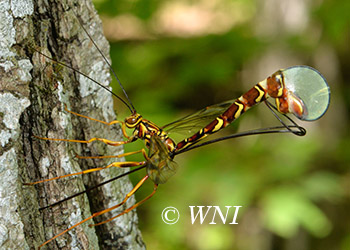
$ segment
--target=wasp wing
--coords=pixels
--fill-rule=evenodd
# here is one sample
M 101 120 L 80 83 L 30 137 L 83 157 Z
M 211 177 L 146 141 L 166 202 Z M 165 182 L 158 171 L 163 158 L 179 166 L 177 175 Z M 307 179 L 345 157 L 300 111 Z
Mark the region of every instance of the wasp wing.
M 217 117 L 223 113 L 235 100 L 231 100 L 224 102 L 209 106 L 201 110 L 168 124 L 162 127 L 167 133 L 172 133 L 176 132 L 177 133 L 184 134 L 187 136 L 192 134 L 196 132 L 204 127 Z

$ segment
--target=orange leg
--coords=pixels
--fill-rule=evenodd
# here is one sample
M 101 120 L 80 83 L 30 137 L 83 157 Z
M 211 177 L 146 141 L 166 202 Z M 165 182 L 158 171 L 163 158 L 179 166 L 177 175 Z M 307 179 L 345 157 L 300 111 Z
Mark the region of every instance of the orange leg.
M 24 183 L 24 185 L 36 185 L 36 184 L 50 181 L 64 178 L 77 175 L 85 174 L 93 172 L 98 171 L 112 167 L 117 167 L 121 168 L 130 167 L 140 166 L 146 164 L 145 160 L 140 162 L 114 162 L 104 167 L 100 167 L 96 168 L 88 169 L 80 172 L 68 174 L 67 175 L 59 176 L 35 182 L 29 183 Z
M 152 193 L 142 200 L 130 207 L 126 209 L 122 212 L 115 216 L 109 219 L 96 224 L 92 224 L 88 226 L 91 227 L 101 225 L 113 220 L 114 219 L 121 216 L 122 215 L 127 213 L 139 206 L 145 202 L 152 197 L 155 193 L 158 187 L 158 184 L 154 184 L 154 188 L 152 192 Z M 126 202 L 126 200 L 129 198 L 125 197 L 124 201 L 119 205 L 121 205 Z
M 129 140 L 125 141 L 113 141 L 101 138 L 94 138 L 87 140 L 81 140 L 65 139 L 61 139 L 51 138 L 41 137 L 33 135 L 36 138 L 44 140 L 59 141 L 73 142 L 82 143 L 89 143 L 95 141 L 101 141 L 108 145 L 117 146 L 129 143 L 133 141 L 134 137 L 133 136 L 129 136 L 126 132 L 126 126 L 124 122 L 116 120 L 109 122 L 102 121 L 97 119 L 76 113 L 67 109 L 67 107 L 65 104 L 65 111 L 66 111 L 74 115 L 81 117 L 98 122 L 102 123 L 109 126 L 113 124 L 120 123 L 121 123 L 122 132 L 124 136 Z
M 41 137 L 33 135 L 35 138 L 43 140 L 60 141 L 72 142 L 83 143 L 89 143 L 95 141 L 101 141 L 106 144 L 114 146 L 117 146 L 125 144 L 132 142 L 132 139 L 130 139 L 126 141 L 113 141 L 101 138 L 92 138 L 88 140 L 81 140 L 65 139 L 61 139 L 51 138 Z M 131 136 L 130 138 L 132 138 Z
M 145 156 L 145 151 L 146 150 L 142 149 L 140 150 L 139 150 L 131 152 L 125 153 L 119 155 L 115 155 L 99 156 L 84 156 L 76 155 L 75 157 L 79 159 L 96 159 L 113 158 L 119 158 L 135 154 L 142 152 Z
M 150 176 L 146 175 L 145 177 L 141 179 L 137 185 L 126 195 L 123 201 L 116 205 L 110 208 L 97 212 L 93 214 L 87 218 L 83 220 L 69 228 L 58 234 L 53 237 L 39 246 L 38 249 L 60 236 L 64 234 L 78 226 L 87 221 L 95 217 L 103 214 L 113 210 L 121 206 L 138 190 L 144 183 L 148 178 Z M 129 211 L 148 199 L 154 194 L 157 188 L 157 187 L 156 183 L 155 186 L 154 190 L 150 196 L 149 196 L 145 199 L 131 207 L 131 209 Z M 123 214 L 125 212 L 124 210 Z
M 69 110 L 68 109 L 66 104 L 64 104 L 64 108 L 67 112 L 77 116 L 81 117 L 98 122 L 102 123 L 109 126 L 114 124 L 121 123 L 122 130 L 123 134 L 126 138 L 130 139 L 126 132 L 126 126 L 124 122 L 122 121 L 115 120 L 110 122 L 107 122 L 93 118 L 77 113 Z

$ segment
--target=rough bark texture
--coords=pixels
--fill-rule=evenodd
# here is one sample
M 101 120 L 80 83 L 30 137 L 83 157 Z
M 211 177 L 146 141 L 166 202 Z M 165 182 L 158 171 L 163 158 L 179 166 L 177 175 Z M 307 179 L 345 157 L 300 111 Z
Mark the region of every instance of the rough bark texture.
M 120 202 L 132 187 L 128 179 L 124 178 L 51 208 L 39 211 L 40 207 L 46 206 L 110 178 L 124 172 L 119 169 L 110 169 L 87 175 L 73 177 L 26 187 L 22 183 L 40 180 L 105 165 L 111 162 L 106 160 L 84 160 L 75 158 L 75 155 L 114 155 L 122 153 L 122 147 L 111 147 L 98 142 L 87 144 L 46 141 L 33 138 L 33 135 L 55 138 L 86 139 L 100 137 L 115 140 L 123 140 L 118 126 L 109 127 L 99 123 L 75 116 L 64 111 L 64 103 L 70 110 L 108 122 L 115 119 L 112 97 L 108 92 L 69 69 L 54 63 L 33 50 L 34 48 L 87 74 L 108 87 L 110 77 L 108 67 L 81 27 L 74 13 L 76 13 L 105 55 L 108 55 L 108 44 L 102 33 L 101 24 L 91 1 L 38 0 L 34 2 L 30 0 L 0 0 L 0 51 L 1 55 L 0 70 L 0 144 L 0 249 L 33 249 L 45 241 L 95 212 L 112 206 Z M 101 216 L 80 226 L 47 245 L 42 249 L 140 249 L 144 248 L 141 236 L 137 226 L 137 217 L 134 211 L 109 223 L 90 229 L 87 224 L 99 222 L 117 214 L 120 210 Z M 131 199 L 125 207 L 130 205 L 135 201 Z

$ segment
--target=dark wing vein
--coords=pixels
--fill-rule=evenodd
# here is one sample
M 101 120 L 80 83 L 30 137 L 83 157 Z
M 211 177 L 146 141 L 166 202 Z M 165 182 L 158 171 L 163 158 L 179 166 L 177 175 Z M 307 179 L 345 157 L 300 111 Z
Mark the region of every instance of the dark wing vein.
M 162 127 L 166 132 L 171 133 L 177 133 L 185 135 L 190 135 L 196 132 L 204 127 L 217 117 L 223 113 L 235 100 L 230 100 L 225 102 L 209 106 L 201 110 L 168 124 Z

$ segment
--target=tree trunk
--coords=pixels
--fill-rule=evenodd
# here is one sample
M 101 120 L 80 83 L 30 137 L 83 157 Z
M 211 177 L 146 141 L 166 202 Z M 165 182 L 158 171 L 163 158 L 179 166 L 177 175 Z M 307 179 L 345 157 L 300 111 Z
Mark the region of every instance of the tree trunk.
M 115 168 L 85 175 L 81 175 L 29 186 L 23 184 L 105 165 L 111 162 L 106 160 L 78 159 L 74 155 L 116 155 L 123 152 L 122 147 L 111 147 L 99 142 L 85 144 L 39 140 L 32 136 L 86 140 L 96 136 L 114 140 L 123 140 L 119 126 L 109 126 L 73 115 L 64 110 L 64 104 L 72 111 L 105 121 L 116 119 L 113 109 L 113 101 L 110 93 L 68 68 L 59 65 L 39 54 L 37 50 L 88 75 L 107 87 L 110 79 L 108 67 L 80 25 L 75 13 L 82 21 L 87 30 L 104 54 L 108 56 L 109 48 L 108 43 L 102 34 L 101 23 L 91 2 L 74 0 L 69 1 L 61 0 L 20 0 L 16 1 L 0 0 L 0 51 L 1 55 L 0 70 L 0 141 L 1 145 L 0 158 L 0 249 L 34 249 L 47 240 L 96 212 L 112 206 L 120 202 L 133 186 L 126 177 L 53 207 L 39 211 L 40 207 L 46 206 L 124 172 Z M 137 226 L 137 216 L 133 211 L 101 226 L 89 228 L 88 225 L 106 220 L 122 210 L 118 210 L 98 217 L 81 225 L 46 245 L 43 249 L 144 249 L 142 238 Z M 131 199 L 124 208 L 133 204 L 135 200 Z

